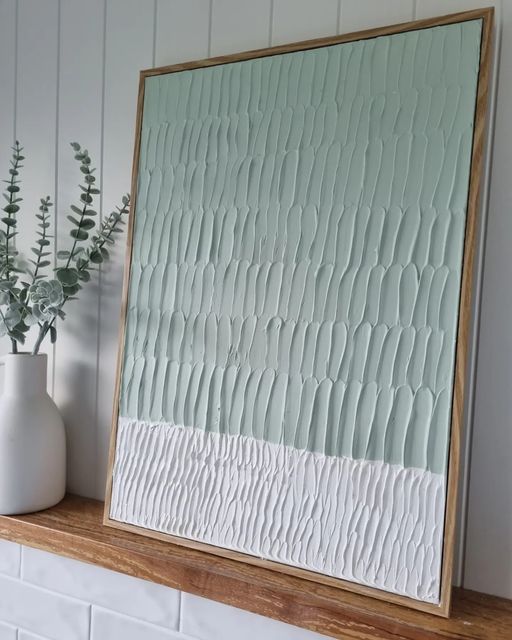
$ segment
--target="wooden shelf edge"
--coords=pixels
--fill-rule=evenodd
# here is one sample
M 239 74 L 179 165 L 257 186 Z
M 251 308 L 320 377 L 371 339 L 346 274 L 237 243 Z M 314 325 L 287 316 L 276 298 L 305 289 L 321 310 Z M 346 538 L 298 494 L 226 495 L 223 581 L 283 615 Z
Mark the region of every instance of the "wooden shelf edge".
M 303 582 L 267 569 L 247 566 L 235 560 L 227 563 L 214 555 L 106 527 L 102 523 L 103 503 L 70 494 L 57 506 L 42 512 L 20 516 L 0 516 L 0 537 L 12 541 L 175 588 L 344 640 L 491 640 L 512 637 L 512 601 L 455 588 L 451 618 L 444 619 L 344 591 L 329 589 L 313 584 L 305 590 Z M 258 576 L 257 587 L 253 586 L 255 572 Z

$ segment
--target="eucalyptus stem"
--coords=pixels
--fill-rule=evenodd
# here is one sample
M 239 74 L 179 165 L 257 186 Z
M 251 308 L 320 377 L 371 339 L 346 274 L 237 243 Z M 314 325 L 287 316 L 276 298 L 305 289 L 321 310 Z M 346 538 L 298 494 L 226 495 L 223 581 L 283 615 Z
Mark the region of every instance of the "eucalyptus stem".
M 44 247 L 49 245 L 47 229 L 49 225 L 48 220 L 49 207 L 53 206 L 50 200 L 50 196 L 48 196 L 41 200 L 41 206 L 39 207 L 40 215 L 37 216 L 41 221 L 40 226 L 42 231 L 38 232 L 40 239 L 36 241 L 39 246 L 39 249 L 33 248 L 32 251 L 36 254 L 37 258 L 33 263 L 35 267 L 32 277 L 32 285 L 36 282 L 39 276 L 40 269 L 50 264 L 49 260 L 43 260 L 49 253 L 44 251 Z
M 87 183 L 87 190 L 85 193 L 84 201 L 84 205 L 81 212 L 78 228 L 80 229 L 82 225 L 88 209 L 89 203 L 92 199 L 91 190 L 93 186 L 92 183 Z M 75 236 L 73 244 L 69 255 L 66 264 L 65 269 L 68 269 L 74 256 L 75 251 L 77 243 L 79 240 L 78 236 Z
M 13 157 L 11 161 L 12 167 L 9 171 L 10 177 L 7 188 L 8 195 L 8 205 L 3 209 L 7 216 L 2 219 L 6 228 L 5 234 L 6 238 L 5 243 L 5 278 L 9 281 L 11 264 L 10 259 L 10 249 L 9 245 L 10 241 L 15 235 L 13 228 L 16 224 L 15 216 L 19 208 L 16 203 L 19 190 L 17 178 L 19 174 L 20 163 L 24 159 L 21 154 L 22 148 L 17 140 L 13 149 Z
M 42 342 L 48 331 L 48 328 L 44 328 L 46 327 L 48 323 L 42 323 L 44 324 L 39 324 L 40 329 L 39 330 L 38 336 L 34 345 L 31 355 L 37 355 Z
M 11 341 L 12 353 L 15 354 L 18 352 L 17 347 L 17 342 L 13 337 L 9 336 L 9 337 Z M 5 317 L 2 311 L 0 309 L 0 316 L 5 326 L 7 326 Z

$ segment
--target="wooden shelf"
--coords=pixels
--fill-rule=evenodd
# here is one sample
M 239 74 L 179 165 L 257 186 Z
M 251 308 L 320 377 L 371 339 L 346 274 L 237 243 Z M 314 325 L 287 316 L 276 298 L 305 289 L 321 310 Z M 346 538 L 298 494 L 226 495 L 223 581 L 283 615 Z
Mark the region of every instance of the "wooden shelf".
M 332 589 L 326 589 L 312 582 L 310 588 L 304 590 L 304 582 L 269 570 L 219 558 L 214 555 L 102 526 L 103 503 L 71 495 L 56 507 L 39 513 L 21 516 L 0 516 L 0 537 L 19 543 L 93 564 L 189 592 L 345 640 L 505 640 L 512 637 L 512 601 L 460 589 L 455 589 L 451 619 L 445 619 L 338 590 L 334 598 Z M 256 572 L 258 588 L 252 587 Z

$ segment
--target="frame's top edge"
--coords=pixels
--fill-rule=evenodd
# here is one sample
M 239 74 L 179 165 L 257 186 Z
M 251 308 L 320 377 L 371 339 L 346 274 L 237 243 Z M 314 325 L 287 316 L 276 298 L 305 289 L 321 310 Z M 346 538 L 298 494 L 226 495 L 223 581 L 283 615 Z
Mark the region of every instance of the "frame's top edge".
M 218 65 L 304 50 L 368 39 L 387 35 L 391 35 L 419 29 L 446 25 L 480 19 L 491 22 L 491 27 L 495 11 L 494 6 L 487 7 L 428 18 L 424 18 L 417 20 L 343 34 L 295 42 L 264 48 L 245 51 L 238 53 L 201 59 L 146 69 L 140 70 L 140 80 L 143 81 L 147 77 Z

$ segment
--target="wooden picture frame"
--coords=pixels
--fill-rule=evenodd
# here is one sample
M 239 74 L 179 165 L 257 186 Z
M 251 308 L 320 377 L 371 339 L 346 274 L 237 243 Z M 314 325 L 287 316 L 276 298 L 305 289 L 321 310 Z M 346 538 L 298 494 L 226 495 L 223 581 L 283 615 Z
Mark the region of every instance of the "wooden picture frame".
M 466 382 L 465 377 L 469 337 L 474 259 L 478 226 L 478 213 L 485 138 L 493 20 L 493 8 L 453 14 L 448 16 L 417 21 L 338 36 L 313 40 L 142 71 L 140 77 L 132 183 L 132 198 L 124 278 L 124 289 L 121 316 L 122 320 L 117 370 L 104 523 L 109 526 L 168 541 L 170 545 L 190 547 L 204 554 L 205 560 L 211 558 L 218 570 L 219 582 L 222 578 L 224 561 L 227 575 L 233 560 L 255 566 L 254 595 L 258 594 L 258 568 L 279 574 L 281 582 L 290 576 L 290 592 L 297 591 L 298 580 L 302 586 L 300 592 L 317 591 L 329 599 L 342 598 L 345 590 L 445 617 L 449 616 L 454 557 L 457 487 L 459 471 L 464 399 Z M 203 68 L 294 52 L 311 50 L 332 45 L 346 43 L 481 19 L 482 24 L 479 68 L 475 110 L 467 207 L 456 345 L 450 437 L 447 476 L 441 580 L 439 604 L 422 601 L 296 567 L 278 563 L 196 541 L 158 532 L 111 518 L 112 480 L 115 461 L 121 387 L 121 371 L 124 344 L 137 191 L 139 159 L 143 113 L 145 80 L 153 76 Z M 255 606 L 252 601 L 250 609 L 254 612 Z M 261 613 L 266 611 L 262 602 Z M 307 627 L 304 621 L 297 622 Z

